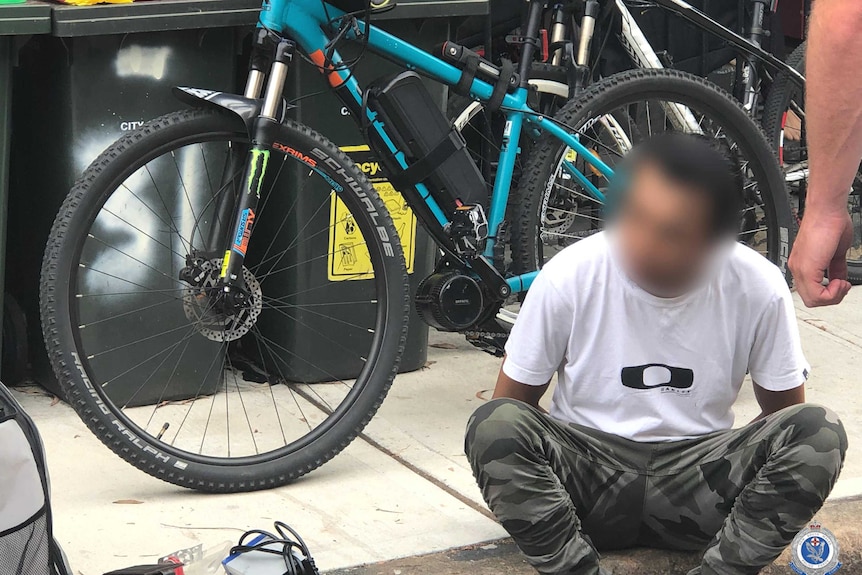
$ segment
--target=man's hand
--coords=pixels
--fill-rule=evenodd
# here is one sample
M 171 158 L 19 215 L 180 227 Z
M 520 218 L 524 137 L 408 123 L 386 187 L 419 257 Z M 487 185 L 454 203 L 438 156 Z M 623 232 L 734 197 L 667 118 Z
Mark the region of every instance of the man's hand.
M 849 214 L 845 212 L 833 215 L 822 215 L 812 210 L 805 213 L 788 262 L 797 290 L 806 306 L 811 307 L 839 304 L 850 290 L 850 284 L 847 280 L 846 254 L 851 245 L 853 234 L 853 227 Z M 828 273 L 828 285 L 822 285 L 826 272 Z

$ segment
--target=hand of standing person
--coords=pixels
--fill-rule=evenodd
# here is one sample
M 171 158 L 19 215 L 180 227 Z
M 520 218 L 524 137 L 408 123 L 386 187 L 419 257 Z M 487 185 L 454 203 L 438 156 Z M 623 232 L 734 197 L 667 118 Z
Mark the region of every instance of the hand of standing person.
M 846 255 L 851 244 L 853 233 L 853 226 L 846 208 L 842 205 L 843 213 L 830 217 L 826 217 L 806 211 L 801 224 L 788 264 L 793 274 L 797 290 L 806 305 L 810 307 L 839 304 L 850 290 L 851 285 L 847 280 L 847 270 Z M 823 280 L 828 276 L 828 283 L 824 285 Z
M 809 32 L 806 60 L 806 115 L 809 168 L 809 183 L 803 220 L 788 263 L 794 276 L 797 290 L 808 307 L 838 304 L 847 294 L 851 286 L 847 281 L 846 254 L 853 237 L 853 228 L 847 212 L 847 199 L 862 157 L 862 75 L 850 72 L 862 62 L 862 3 L 858 0 L 814 0 Z M 827 275 L 829 280 L 827 285 L 821 284 Z

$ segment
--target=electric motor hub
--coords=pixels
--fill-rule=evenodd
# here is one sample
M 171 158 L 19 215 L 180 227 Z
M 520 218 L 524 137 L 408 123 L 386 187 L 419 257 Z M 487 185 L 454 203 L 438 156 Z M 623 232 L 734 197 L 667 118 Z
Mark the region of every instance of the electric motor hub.
M 474 325 L 479 319 L 484 309 L 484 297 L 482 288 L 474 278 L 457 271 L 436 272 L 424 279 L 418 288 L 415 299 L 416 308 L 421 318 L 429 325 L 443 331 L 459 331 Z

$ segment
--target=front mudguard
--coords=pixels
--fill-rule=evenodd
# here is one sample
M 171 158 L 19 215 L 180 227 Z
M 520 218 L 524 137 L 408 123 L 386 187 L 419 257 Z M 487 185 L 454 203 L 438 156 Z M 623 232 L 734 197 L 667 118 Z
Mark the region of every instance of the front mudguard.
M 197 107 L 214 107 L 229 111 L 242 120 L 250 137 L 252 137 L 255 119 L 259 116 L 263 105 L 263 100 L 250 98 L 240 95 L 210 90 L 188 87 L 173 87 L 173 95 L 182 102 Z M 288 109 L 295 107 L 282 99 L 277 115 L 276 121 L 280 123 L 284 121 Z

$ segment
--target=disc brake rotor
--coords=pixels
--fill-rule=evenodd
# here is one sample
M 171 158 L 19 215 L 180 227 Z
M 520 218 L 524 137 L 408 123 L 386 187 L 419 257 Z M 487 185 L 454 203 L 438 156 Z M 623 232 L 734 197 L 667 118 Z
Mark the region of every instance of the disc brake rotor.
M 202 262 L 201 268 L 205 275 L 199 286 L 187 286 L 183 293 L 183 309 L 188 320 L 193 323 L 197 331 L 209 340 L 220 342 L 233 341 L 247 334 L 254 325 L 262 309 L 262 292 L 260 284 L 252 272 L 243 266 L 243 278 L 248 294 L 247 303 L 235 312 L 228 314 L 222 311 L 218 302 L 214 302 L 212 295 L 218 288 L 222 259 L 218 258 Z
M 558 242 L 560 238 L 570 230 L 575 223 L 578 216 L 578 207 L 575 202 L 569 201 L 564 197 L 559 197 L 552 200 L 547 193 L 541 213 L 541 241 L 546 244 Z

